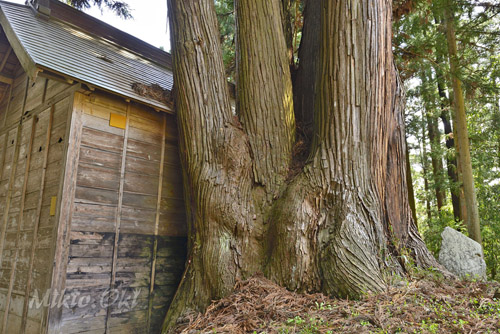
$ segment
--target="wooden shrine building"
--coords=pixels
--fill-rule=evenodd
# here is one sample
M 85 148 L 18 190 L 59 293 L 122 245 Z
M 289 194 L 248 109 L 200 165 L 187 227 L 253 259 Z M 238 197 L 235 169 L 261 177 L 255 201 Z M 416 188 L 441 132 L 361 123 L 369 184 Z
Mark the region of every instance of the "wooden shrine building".
M 30 4 L 19 5 L 0 0 L 0 333 L 158 333 L 184 268 L 186 248 L 186 228 L 182 189 L 182 178 L 177 145 L 177 128 L 170 98 L 173 81 L 170 55 L 56 0 L 32 0 Z

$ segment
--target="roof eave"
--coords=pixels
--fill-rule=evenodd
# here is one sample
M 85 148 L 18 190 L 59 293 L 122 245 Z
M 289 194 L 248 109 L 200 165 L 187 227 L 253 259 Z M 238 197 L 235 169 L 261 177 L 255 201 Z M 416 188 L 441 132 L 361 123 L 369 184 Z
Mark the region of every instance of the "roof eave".
M 108 89 L 99 86 L 89 82 L 84 81 L 78 78 L 72 77 L 65 74 L 53 70 L 53 69 L 38 65 L 35 65 L 35 75 L 40 72 L 45 73 L 49 72 L 66 79 L 66 81 L 70 80 L 84 84 L 88 87 L 92 87 L 101 91 L 109 93 L 120 97 L 126 100 L 129 100 L 145 105 L 158 111 L 166 112 L 171 114 L 175 114 L 173 104 L 165 104 L 150 99 L 144 98 L 143 99 L 128 95 L 124 94 Z
M 37 65 L 28 52 L 22 45 L 11 25 L 0 6 L 0 23 L 6 35 L 7 39 L 20 63 L 23 68 L 30 78 L 35 78 L 37 74 Z
M 31 79 L 35 80 L 39 72 L 49 71 L 64 78 L 66 78 L 88 85 L 92 86 L 102 91 L 110 93 L 123 98 L 128 99 L 147 106 L 159 111 L 175 114 L 173 104 L 165 104 L 161 102 L 149 99 L 122 93 L 105 88 L 90 82 L 86 82 L 86 81 L 55 70 L 51 68 L 36 63 L 27 50 L 23 46 L 17 35 L 0 5 L 0 23 L 6 35 L 7 39 L 20 63 L 24 70 Z

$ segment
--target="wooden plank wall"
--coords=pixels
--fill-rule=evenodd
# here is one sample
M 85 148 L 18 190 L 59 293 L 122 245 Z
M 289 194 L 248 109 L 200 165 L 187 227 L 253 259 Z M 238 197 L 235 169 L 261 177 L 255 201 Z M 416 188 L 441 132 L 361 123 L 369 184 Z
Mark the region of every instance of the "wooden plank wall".
M 165 113 L 159 113 L 139 104 L 131 103 L 110 95 L 96 92 L 88 96 L 81 94 L 75 98 L 81 105 L 83 111 L 81 125 L 81 138 L 75 194 L 72 210 L 69 247 L 69 256 L 66 272 L 65 290 L 66 296 L 77 295 L 86 302 L 86 307 L 61 308 L 60 333 L 158 333 L 170 301 L 175 291 L 184 267 L 186 247 L 186 228 L 182 189 L 182 179 L 177 147 L 177 130 L 174 117 Z M 132 307 L 113 302 L 115 296 L 132 296 L 138 292 L 137 304 Z M 125 118 L 124 128 L 110 126 L 111 113 Z M 113 288 L 112 293 L 105 292 Z
M 53 241 L 56 224 L 55 217 L 50 215 L 51 198 L 58 196 L 61 180 L 61 173 L 65 144 L 66 125 L 73 98 L 73 90 L 68 84 L 52 80 L 39 76 L 34 82 L 28 79 L 20 67 L 12 88 L 12 92 L 0 102 L 0 333 L 38 333 L 44 328 L 43 321 L 47 308 L 30 308 L 28 296 L 32 296 L 36 290 L 41 296 L 49 289 L 53 256 Z

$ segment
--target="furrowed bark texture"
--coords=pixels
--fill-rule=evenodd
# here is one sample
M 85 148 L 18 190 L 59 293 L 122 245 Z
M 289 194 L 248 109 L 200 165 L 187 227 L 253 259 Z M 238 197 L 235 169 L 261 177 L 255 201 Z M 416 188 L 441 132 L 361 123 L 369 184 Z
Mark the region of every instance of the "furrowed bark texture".
M 292 154 L 292 149 L 295 138 L 295 120 L 293 108 L 293 98 L 292 85 L 284 35 L 282 32 L 280 2 L 275 0 L 241 0 L 236 2 L 237 26 L 237 37 L 238 45 L 237 54 L 238 64 L 237 112 L 248 137 L 252 151 L 254 167 L 254 179 L 255 183 L 262 185 L 271 199 L 278 196 L 280 188 L 287 177 Z
M 291 290 L 318 291 L 341 296 L 357 296 L 366 291 L 380 291 L 386 287 L 388 274 L 395 272 L 403 273 L 405 268 L 397 261 L 402 252 L 408 250 L 422 266 L 438 266 L 419 237 L 412 218 L 407 195 L 402 89 L 395 71 L 391 50 L 391 3 L 386 0 L 322 0 L 321 18 L 316 23 L 320 28 L 318 68 L 314 93 L 314 134 L 310 157 L 302 170 L 289 174 L 294 133 L 293 97 L 287 58 L 287 50 L 281 23 L 280 0 L 239 0 L 237 4 L 238 52 L 238 111 L 234 115 L 230 107 L 212 0 L 168 0 L 173 46 L 175 91 L 189 228 L 189 252 L 186 272 L 165 321 L 164 332 L 168 331 L 179 317 L 191 311 L 201 312 L 212 299 L 219 298 L 230 292 L 236 280 L 260 271 Z
M 238 28 L 246 34 L 239 33 L 238 90 L 238 111 L 242 124 L 231 109 L 218 37 L 217 24 L 212 0 L 168 1 L 171 19 L 175 80 L 176 84 L 175 97 L 181 139 L 180 144 L 184 172 L 189 228 L 189 249 L 187 269 L 165 323 L 188 311 L 199 311 L 212 300 L 226 295 L 233 287 L 236 279 L 247 277 L 262 269 L 264 221 L 266 210 L 273 198 L 278 196 L 288 173 L 295 128 L 291 79 L 281 21 L 281 14 L 278 0 L 243 1 L 237 2 Z M 258 40 L 254 36 L 268 36 Z
M 180 136 L 181 160 L 183 164 L 189 229 L 189 248 L 187 269 L 166 320 L 175 319 L 187 310 L 199 310 L 201 305 L 206 305 L 213 299 L 222 297 L 230 291 L 236 279 L 246 271 L 253 273 L 259 262 L 259 246 L 254 240 L 254 236 L 261 232 L 255 224 L 251 195 L 252 179 L 252 163 L 248 139 L 232 112 L 222 59 L 216 18 L 213 1 L 168 1 L 172 32 L 175 81 L 175 98 Z
M 385 205 L 386 229 L 387 233 L 390 237 L 389 248 L 396 254 L 410 255 L 414 260 L 416 265 L 422 268 L 434 268 L 438 270 L 446 276 L 451 278 L 451 274 L 444 269 L 436 260 L 427 248 L 420 236 L 418 232 L 417 223 L 412 217 L 411 209 L 409 203 L 406 180 L 406 169 L 402 167 L 402 162 L 406 153 L 406 148 L 404 124 L 404 108 L 403 87 L 401 82 L 398 77 L 393 84 L 393 107 L 387 129 L 388 151 L 387 170 L 387 177 L 385 181 L 386 190 L 384 199 Z M 400 258 L 400 262 L 407 271 L 408 263 Z M 397 77 L 397 73 L 393 70 L 393 74 Z
M 416 258 L 418 264 L 438 266 L 418 235 L 408 203 L 405 168 L 405 148 L 400 85 L 394 69 L 391 50 L 391 16 L 388 1 L 325 1 L 321 17 L 321 50 L 315 112 L 315 133 L 310 161 L 293 182 L 275 209 L 274 221 L 281 221 L 270 228 L 268 248 L 269 258 L 268 275 L 289 288 L 314 291 L 319 289 L 328 294 L 356 296 L 367 290 L 379 291 L 385 287 L 384 271 L 397 271 L 401 269 L 392 255 L 396 255 L 406 246 Z

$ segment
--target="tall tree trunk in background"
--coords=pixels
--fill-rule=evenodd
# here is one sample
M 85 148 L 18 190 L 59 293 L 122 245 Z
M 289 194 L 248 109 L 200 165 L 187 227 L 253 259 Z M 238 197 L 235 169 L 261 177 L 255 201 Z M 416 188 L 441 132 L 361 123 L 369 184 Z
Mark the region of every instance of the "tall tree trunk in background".
M 443 179 L 444 171 L 441 153 L 441 142 L 440 137 L 441 137 L 437 122 L 437 118 L 435 115 L 436 100 L 435 95 L 435 87 L 431 85 L 432 79 L 432 75 L 430 69 L 425 71 L 421 76 L 423 91 L 422 93 L 425 106 L 427 130 L 430 146 L 430 153 L 432 168 L 432 173 L 434 184 L 433 186 L 436 199 L 436 206 L 439 213 L 445 204 L 446 198 L 443 186 L 444 181 Z
M 444 8 L 445 13 L 446 27 L 449 55 L 450 67 L 452 75 L 451 79 L 453 87 L 457 138 L 456 137 L 459 151 L 459 162 L 461 166 L 465 203 L 467 214 L 466 220 L 468 232 L 470 237 L 481 244 L 482 243 L 479 218 L 476 195 L 473 176 L 471 160 L 465 106 L 464 99 L 460 80 L 458 76 L 459 66 L 457 56 L 457 48 L 455 32 L 455 26 L 453 10 L 454 0 L 448 0 L 447 4 Z
M 497 158 L 498 168 L 500 168 L 500 95 L 495 95 L 495 108 L 494 121 L 493 126 L 498 130 L 495 132 L 496 138 L 497 152 Z M 492 85 L 496 85 L 496 78 L 492 83 Z
M 439 93 L 441 110 L 440 118 L 443 124 L 445 137 L 446 146 L 448 150 L 455 148 L 454 138 L 449 109 L 449 100 L 445 92 L 442 74 L 438 72 L 437 77 L 438 95 Z M 447 153 L 446 157 L 447 161 L 447 171 L 449 180 L 451 185 L 450 190 L 454 217 L 456 221 L 462 220 L 460 206 L 461 206 L 459 194 L 457 166 L 458 166 L 456 155 L 451 156 Z
M 427 120 L 423 114 L 422 117 L 422 149 L 421 153 L 422 165 L 422 169 L 424 181 L 425 200 L 426 206 L 426 211 L 429 225 L 433 217 L 432 216 L 431 203 L 429 199 L 429 169 L 427 150 L 427 144 L 426 127 L 425 125 Z
M 294 104 L 297 122 L 302 127 L 302 131 L 306 137 L 307 140 L 311 141 L 313 123 L 315 91 L 316 91 L 319 64 L 320 46 L 320 30 L 321 10 L 322 1 L 316 0 L 306 0 L 303 14 L 304 16 L 304 23 L 301 42 L 299 50 L 299 66 L 296 72 L 294 83 Z
M 406 175 L 402 88 L 393 63 L 391 45 L 391 2 L 384 0 L 322 0 L 320 19 L 316 21 L 320 32 L 316 89 L 312 90 L 314 105 L 305 106 L 314 113 L 313 137 L 309 158 L 301 170 L 291 170 L 295 128 L 291 79 L 287 47 L 283 30 L 280 0 L 238 0 L 236 4 L 237 18 L 237 115 L 232 114 L 226 84 L 213 0 L 169 1 L 168 6 L 173 46 L 173 67 L 176 86 L 174 97 L 177 111 L 189 228 L 189 247 L 187 269 L 165 321 L 164 332 L 174 325 L 175 320 L 191 311 L 200 312 L 212 300 L 230 293 L 237 279 L 244 279 L 259 271 L 289 289 L 301 291 L 320 291 L 332 295 L 356 297 L 367 291 L 380 291 L 386 289 L 388 273 L 404 274 L 406 263 L 399 263 L 402 252 L 411 254 L 418 266 L 440 268 L 418 234 L 408 202 Z
M 408 186 L 408 190 L 409 204 L 412 212 L 412 216 L 418 228 L 418 223 L 416 207 L 415 193 L 414 190 L 412 177 L 411 168 L 410 154 L 407 142 L 406 143 L 406 177 L 407 175 L 406 181 Z
M 457 168 L 458 188 L 457 188 L 460 204 L 461 202 L 460 209 L 460 217 L 463 222 L 467 223 L 467 208 L 465 204 L 465 199 L 463 182 L 462 165 L 460 161 L 460 154 L 461 150 L 459 140 L 454 141 L 455 146 L 457 163 Z M 457 129 L 455 126 L 453 129 L 453 134 L 454 138 L 458 138 Z M 454 102 L 451 100 L 450 104 L 453 110 L 454 108 Z M 456 121 L 455 113 L 453 113 L 453 119 L 455 125 Z
M 292 7 L 297 0 L 281 0 L 281 15 L 282 21 L 281 19 L 282 24 L 283 32 L 288 52 L 288 58 L 291 65 L 294 59 L 293 50 L 293 42 L 294 28 L 293 24 L 294 18 L 292 15 Z
M 445 203 L 446 199 L 442 184 L 443 184 L 442 176 L 443 174 L 443 163 L 441 158 L 440 145 L 440 133 L 437 122 L 436 118 L 435 118 L 427 112 L 427 127 L 428 131 L 431 150 L 430 152 L 434 184 L 434 188 L 436 197 L 436 206 L 439 212 L 440 212 Z
M 436 73 L 436 81 L 439 99 L 439 105 L 441 109 L 440 118 L 444 127 L 445 143 L 447 150 L 455 149 L 454 131 L 452 127 L 451 118 L 452 98 L 449 98 L 446 93 L 446 79 L 440 66 L 443 62 L 444 56 L 447 51 L 443 50 L 440 45 L 436 51 L 436 65 L 434 69 Z M 455 221 L 459 221 L 463 220 L 460 198 L 460 187 L 458 177 L 458 168 L 457 153 L 452 155 L 448 152 L 446 155 L 447 171 L 450 187 L 450 191 L 454 217 Z M 435 23 L 440 26 L 440 29 L 444 32 L 446 31 L 445 22 L 443 17 L 443 13 L 440 11 L 435 14 Z

